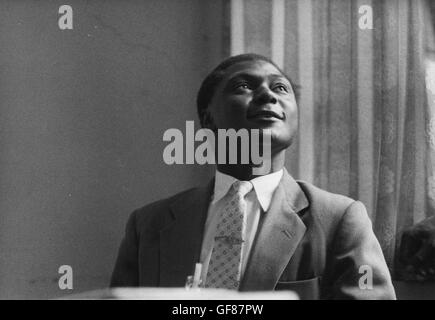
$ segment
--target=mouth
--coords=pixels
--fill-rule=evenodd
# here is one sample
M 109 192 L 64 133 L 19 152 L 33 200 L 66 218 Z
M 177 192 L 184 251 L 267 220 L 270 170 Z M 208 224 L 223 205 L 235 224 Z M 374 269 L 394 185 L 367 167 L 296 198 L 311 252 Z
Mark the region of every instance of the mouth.
M 285 119 L 285 116 L 282 112 L 281 114 L 271 110 L 259 110 L 259 111 L 248 114 L 247 118 L 250 120 L 270 121 L 283 120 Z

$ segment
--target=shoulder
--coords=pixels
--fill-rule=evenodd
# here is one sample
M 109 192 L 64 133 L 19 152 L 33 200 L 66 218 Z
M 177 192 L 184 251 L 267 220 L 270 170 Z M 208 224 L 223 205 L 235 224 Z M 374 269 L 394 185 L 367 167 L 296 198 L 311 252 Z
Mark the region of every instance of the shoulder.
M 187 190 L 182 191 L 172 196 L 155 201 L 138 208 L 131 213 L 129 219 L 129 223 L 133 222 L 137 230 L 148 231 L 159 231 L 172 219 L 171 210 L 172 205 L 189 197 L 200 188 L 192 188 Z
M 158 200 L 145 205 L 135 210 L 136 214 L 138 215 L 142 215 L 147 213 L 148 212 L 160 211 L 166 209 L 172 205 L 175 202 L 179 201 L 193 193 L 194 191 L 198 189 L 199 188 L 190 188 L 190 189 L 182 191 L 176 194 L 169 197 Z
M 324 229 L 328 229 L 336 227 L 339 224 L 352 218 L 354 220 L 367 221 L 368 217 L 366 209 L 363 203 L 355 200 L 347 196 L 327 191 L 305 181 L 298 180 L 297 182 L 307 198 L 309 203 L 309 208 L 311 215 L 323 225 Z
M 322 209 L 335 212 L 344 212 L 355 200 L 349 197 L 339 194 L 330 192 L 320 188 L 306 181 L 298 180 L 299 185 L 304 192 L 311 206 Z

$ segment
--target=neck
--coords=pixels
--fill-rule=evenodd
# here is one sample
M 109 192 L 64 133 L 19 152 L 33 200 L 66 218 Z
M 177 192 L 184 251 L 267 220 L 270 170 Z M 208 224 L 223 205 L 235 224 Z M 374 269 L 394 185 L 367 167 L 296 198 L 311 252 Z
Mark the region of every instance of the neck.
M 280 151 L 276 154 L 272 156 L 271 163 L 268 167 L 269 170 L 265 171 L 260 174 L 255 174 L 254 170 L 257 166 L 250 164 L 217 164 L 217 168 L 219 172 L 229 175 L 239 180 L 244 181 L 248 181 L 253 179 L 256 177 L 265 175 L 276 172 L 284 168 L 285 160 L 285 149 Z

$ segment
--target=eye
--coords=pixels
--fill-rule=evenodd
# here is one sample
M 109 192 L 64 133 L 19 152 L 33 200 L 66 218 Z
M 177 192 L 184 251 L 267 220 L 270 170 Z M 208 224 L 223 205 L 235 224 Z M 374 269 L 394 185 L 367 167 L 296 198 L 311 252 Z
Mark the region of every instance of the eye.
M 234 89 L 235 89 L 238 90 L 236 89 L 248 90 L 252 89 L 248 82 L 240 82 L 234 85 Z
M 279 83 L 280 84 L 276 84 L 273 88 L 274 91 L 283 92 L 288 93 L 289 92 L 288 88 L 285 84 Z

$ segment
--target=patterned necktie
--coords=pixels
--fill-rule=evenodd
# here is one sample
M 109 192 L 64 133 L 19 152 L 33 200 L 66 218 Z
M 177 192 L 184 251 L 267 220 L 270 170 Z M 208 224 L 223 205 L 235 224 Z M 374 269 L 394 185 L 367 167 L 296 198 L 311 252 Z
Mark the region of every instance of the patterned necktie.
M 246 207 L 245 195 L 251 191 L 254 186 L 248 181 L 236 181 L 232 186 L 224 199 L 223 209 L 220 213 L 220 219 L 217 226 L 215 240 L 207 272 L 205 287 L 233 289 L 237 290 L 239 286 L 241 270 L 241 249 L 242 249 L 244 226 L 244 215 Z

